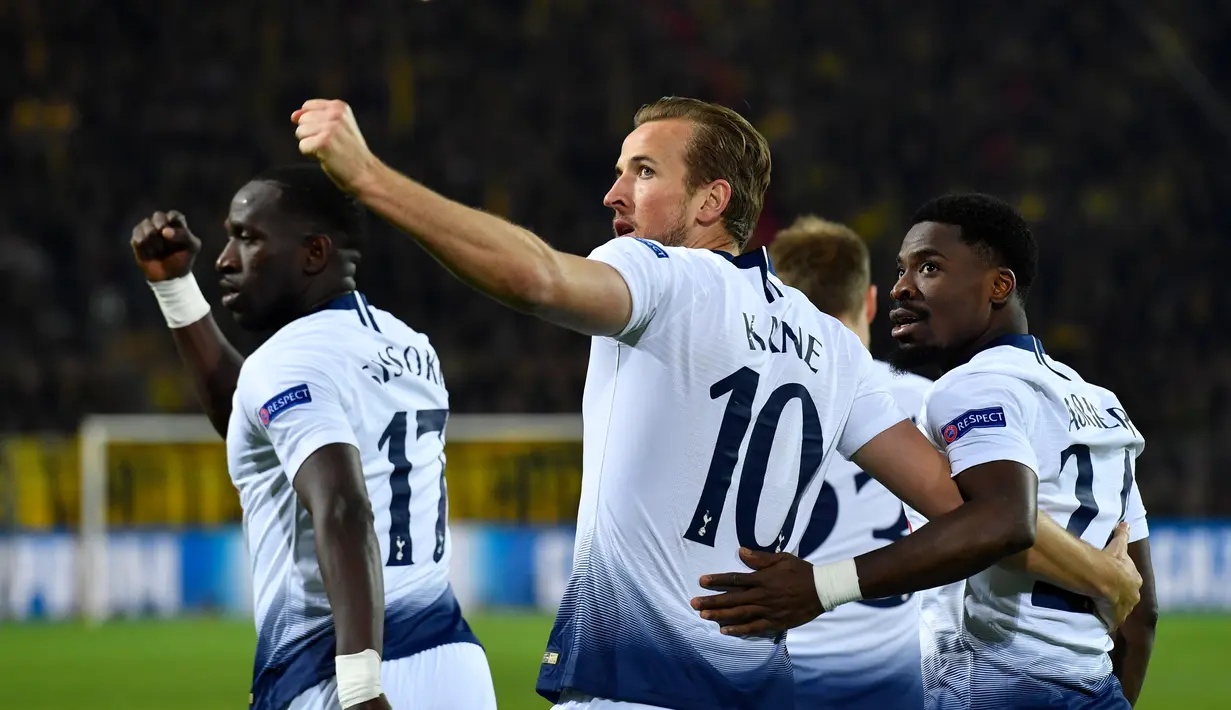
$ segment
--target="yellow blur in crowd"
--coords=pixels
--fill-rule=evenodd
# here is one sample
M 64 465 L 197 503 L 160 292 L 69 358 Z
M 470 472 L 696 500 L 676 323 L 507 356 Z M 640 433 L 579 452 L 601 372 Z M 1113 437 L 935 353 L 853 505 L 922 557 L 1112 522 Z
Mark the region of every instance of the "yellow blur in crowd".
M 449 519 L 540 524 L 575 522 L 581 482 L 581 442 L 499 442 L 465 441 L 446 445 Z M 110 444 L 107 450 L 108 526 L 196 527 L 238 523 L 242 517 L 238 496 L 228 477 L 224 443 Z M 80 517 L 80 460 L 77 437 L 27 437 L 0 438 L 0 529 L 48 530 L 75 526 Z

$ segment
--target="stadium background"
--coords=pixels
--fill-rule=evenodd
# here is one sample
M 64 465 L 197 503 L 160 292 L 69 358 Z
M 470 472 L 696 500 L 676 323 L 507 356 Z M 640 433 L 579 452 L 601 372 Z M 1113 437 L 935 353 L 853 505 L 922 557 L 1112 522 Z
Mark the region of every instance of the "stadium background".
M 0 98 L 10 111 L 0 170 L 0 520 L 0 705 L 27 708 L 225 708 L 245 703 L 254 637 L 247 614 L 236 502 L 218 444 L 109 446 L 108 589 L 114 620 L 95 630 L 79 623 L 76 536 L 80 505 L 79 425 L 87 414 L 192 413 L 198 408 L 151 296 L 131 263 L 126 243 L 132 225 L 155 209 L 179 208 L 207 243 L 196 270 L 208 298 L 218 296 L 210 270 L 230 194 L 257 170 L 297 158 L 288 115 L 306 97 L 348 99 L 378 155 L 448 195 L 526 224 L 566 251 L 585 253 L 608 237 L 610 214 L 600 205 L 622 138 L 638 105 L 668 93 L 696 96 L 738 108 L 769 138 L 774 152 L 774 177 L 756 244 L 805 211 L 848 222 L 868 239 L 882 293 L 893 275 L 893 254 L 913 207 L 942 190 L 973 188 L 1006 196 L 1033 222 L 1043 250 L 1040 279 L 1031 296 L 1031 323 L 1052 354 L 1118 392 L 1148 441 L 1137 472 L 1147 506 L 1164 614 L 1141 708 L 1231 708 L 1225 653 L 1231 638 L 1231 452 L 1229 315 L 1217 276 L 1231 255 L 1231 178 L 1223 168 L 1231 148 L 1231 6 L 1225 0 L 991 3 L 818 2 L 755 0 L 524 0 L 369 4 L 0 0 Z M 538 708 L 531 690 L 552 607 L 568 570 L 581 447 L 570 441 L 485 441 L 481 438 L 448 446 L 458 585 L 492 658 L 502 709 Z M 376 223 L 360 280 L 370 299 L 431 336 L 441 355 L 455 413 L 521 415 L 578 412 L 587 351 L 586 339 L 503 310 L 462 287 L 404 239 Z M 257 344 L 221 316 L 222 328 L 246 350 Z M 873 349 L 888 346 L 882 317 Z

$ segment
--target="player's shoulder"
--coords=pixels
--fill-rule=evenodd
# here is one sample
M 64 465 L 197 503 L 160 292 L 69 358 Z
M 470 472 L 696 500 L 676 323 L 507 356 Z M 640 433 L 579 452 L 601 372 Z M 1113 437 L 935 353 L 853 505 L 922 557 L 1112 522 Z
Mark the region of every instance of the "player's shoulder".
M 879 360 L 873 360 L 873 366 L 877 374 L 885 383 L 891 387 L 919 394 L 923 394 L 930 390 L 935 384 L 933 380 L 914 373 L 894 370 L 889 363 Z
M 350 333 L 340 333 L 340 323 L 334 318 L 320 314 L 313 314 L 295 320 L 276 331 L 245 359 L 243 370 L 263 370 L 287 363 L 311 362 L 329 358 L 342 343 L 354 342 L 347 337 Z
M 611 239 L 593 248 L 586 258 L 612 263 L 619 263 L 631 260 L 663 260 L 662 267 L 669 268 L 689 258 L 682 248 L 666 246 L 655 240 L 632 236 L 619 236 Z
M 431 341 L 429 336 L 425 333 L 416 329 L 391 312 L 375 307 L 369 307 L 371 318 L 378 328 L 378 335 L 384 335 L 386 339 L 403 346 L 408 345 L 431 348 Z
M 915 413 L 920 409 L 925 398 L 935 384 L 933 380 L 913 373 L 895 371 L 888 363 L 875 359 L 872 363 L 872 370 L 880 383 L 890 392 L 901 407 L 909 413 Z
M 617 266 L 633 262 L 639 262 L 654 267 L 672 271 L 679 276 L 697 276 L 709 279 L 735 276 L 743 269 L 758 267 L 767 272 L 773 271 L 763 247 L 737 256 L 724 251 L 680 246 L 668 246 L 651 239 L 633 236 L 614 237 L 593 249 L 587 257 Z
M 937 382 L 937 387 L 953 388 L 966 385 L 972 380 L 1008 383 L 1016 382 L 1027 386 L 1039 394 L 1077 392 L 1097 393 L 1106 399 L 1117 399 L 1112 391 L 1087 380 L 1074 368 L 1052 357 L 1045 349 L 1041 340 L 1031 335 L 1002 336 L 995 345 L 977 353 L 971 360 L 946 374 Z
M 1033 368 L 1016 361 L 1016 357 L 1010 353 L 996 353 L 989 350 L 978 354 L 969 361 L 950 370 L 940 377 L 925 394 L 924 405 L 929 421 L 935 423 L 941 420 L 960 419 L 973 415 L 986 415 L 994 420 L 998 415 L 1003 420 L 1006 407 L 1030 421 L 1038 410 L 1039 402 L 1047 398 L 1046 390 L 1038 380 Z
M 282 371 L 317 373 L 331 378 L 352 368 L 343 367 L 359 352 L 374 352 L 383 332 L 397 332 L 406 327 L 390 314 L 370 307 L 360 294 L 352 293 L 335 300 L 330 306 L 294 320 L 280 328 L 246 358 L 240 372 L 240 386 L 249 380 L 276 380 Z

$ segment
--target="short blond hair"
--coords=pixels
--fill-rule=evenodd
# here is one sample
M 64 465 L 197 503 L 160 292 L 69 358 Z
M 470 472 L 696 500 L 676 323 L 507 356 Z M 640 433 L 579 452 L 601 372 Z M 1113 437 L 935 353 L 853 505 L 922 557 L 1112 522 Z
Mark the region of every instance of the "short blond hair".
M 772 164 L 768 142 L 746 119 L 734 110 L 720 105 L 682 97 L 665 97 L 643 107 L 634 115 L 634 128 L 652 121 L 676 119 L 691 121 L 695 126 L 686 148 L 685 161 L 688 170 L 687 183 L 690 191 L 719 179 L 726 179 L 731 185 L 730 200 L 722 215 L 723 226 L 742 251 L 750 239 L 759 218 L 770 181 Z
M 776 272 L 785 283 L 802 291 L 818 309 L 834 317 L 853 316 L 862 307 L 870 284 L 870 255 L 865 242 L 850 227 L 811 215 L 798 217 L 793 224 L 777 233 L 768 248 Z

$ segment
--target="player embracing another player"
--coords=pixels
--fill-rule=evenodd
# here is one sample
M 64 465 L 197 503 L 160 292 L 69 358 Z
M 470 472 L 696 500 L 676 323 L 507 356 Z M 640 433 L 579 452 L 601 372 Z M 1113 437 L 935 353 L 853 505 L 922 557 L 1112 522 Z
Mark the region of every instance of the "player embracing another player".
M 538 691 L 563 709 L 780 710 L 794 705 L 793 674 L 781 634 L 763 633 L 796 626 L 844 602 L 903 594 L 960 580 L 1034 544 L 1037 512 L 1025 480 L 1018 496 L 1003 496 L 990 485 L 965 504 L 944 458 L 897 407 L 858 337 L 777 278 L 764 249 L 745 251 L 769 184 L 770 159 L 767 141 L 742 117 L 726 107 L 670 96 L 640 109 L 615 165 L 616 179 L 604 202 L 612 211 L 615 237 L 584 257 L 559 252 L 528 230 L 446 198 L 383 164 L 369 149 L 348 106 L 342 101 L 312 99 L 291 114 L 301 152 L 316 158 L 340 187 L 412 237 L 457 277 L 503 304 L 593 337 L 583 404 L 583 478 L 573 570 L 541 666 Z M 864 555 L 817 567 L 781 552 L 798 549 L 800 499 L 845 457 L 931 519 L 924 529 Z M 782 615 L 721 627 L 696 613 L 702 573 L 736 566 L 769 562 L 787 583 L 780 591 Z
M 1037 247 L 1026 222 L 1005 202 L 979 193 L 934 199 L 919 210 L 900 248 L 891 320 L 898 347 L 889 359 L 899 369 L 928 367 L 944 373 L 924 396 L 918 425 L 950 462 L 955 481 L 968 500 L 998 490 L 999 495 L 1037 500 L 1040 513 L 1036 545 L 962 581 L 919 593 L 925 706 L 930 710 L 982 710 L 986 708 L 1123 708 L 1135 702 L 1145 679 L 1157 615 L 1146 518 L 1134 475 L 1135 461 L 1145 442 L 1114 393 L 1085 381 L 1077 372 L 1051 358 L 1028 328 L 1024 307 L 1036 272 Z M 849 694 L 847 707 L 917 707 L 908 688 L 891 705 L 877 695 L 894 676 L 887 660 L 871 664 L 839 649 L 863 649 L 896 620 L 882 610 L 841 608 L 823 615 L 790 644 L 802 663 L 800 707 L 830 707 L 816 693 L 835 684 Z M 739 619 L 781 628 L 773 619 L 791 616 L 790 597 L 800 582 L 785 571 L 787 559 L 748 574 L 713 575 L 717 584 L 731 590 L 704 601 Z M 829 236 L 830 243 L 789 234 L 777 248 L 789 278 L 806 289 L 819 268 L 832 271 L 829 287 L 861 274 L 857 258 L 834 259 L 836 251 L 859 252 L 846 240 Z M 822 560 L 859 551 L 840 539 L 834 550 L 813 552 Z M 935 523 L 907 507 L 916 536 Z M 822 495 L 813 518 L 837 504 Z M 822 635 L 826 630 L 846 633 L 851 642 Z M 853 519 L 841 531 L 855 531 L 866 522 Z M 919 394 L 900 386 L 899 401 Z

